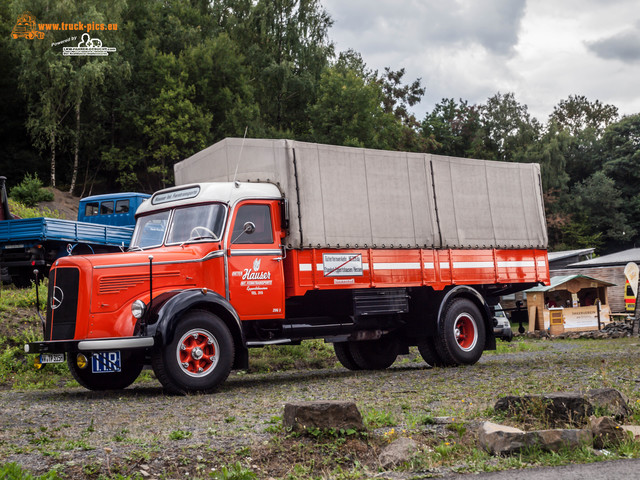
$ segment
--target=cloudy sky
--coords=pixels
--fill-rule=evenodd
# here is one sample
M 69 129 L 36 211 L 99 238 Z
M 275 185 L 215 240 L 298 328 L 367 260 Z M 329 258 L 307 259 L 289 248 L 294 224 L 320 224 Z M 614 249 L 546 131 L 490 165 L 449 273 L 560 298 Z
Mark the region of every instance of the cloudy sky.
M 640 113 L 640 4 L 635 0 L 320 0 L 335 22 L 329 34 L 338 52 L 351 48 L 361 53 L 368 67 L 382 71 L 387 66 L 395 70 L 405 67 L 407 82 L 420 77 L 427 90 L 422 102 L 413 109 L 420 119 L 443 98 L 465 99 L 473 104 L 482 103 L 497 92 L 513 92 L 520 103 L 527 105 L 532 115 L 545 122 L 556 104 L 570 95 L 584 95 L 590 100 L 616 105 L 622 115 Z

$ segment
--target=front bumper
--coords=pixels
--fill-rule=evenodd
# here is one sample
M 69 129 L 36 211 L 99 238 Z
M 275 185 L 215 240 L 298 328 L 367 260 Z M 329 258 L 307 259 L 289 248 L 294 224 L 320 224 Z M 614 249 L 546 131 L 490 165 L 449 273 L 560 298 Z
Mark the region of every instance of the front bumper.
M 24 347 L 25 352 L 29 354 L 46 353 L 60 353 L 82 351 L 96 351 L 138 349 L 146 349 L 154 346 L 155 342 L 154 337 L 126 337 L 122 338 L 111 338 L 99 339 L 77 340 L 60 340 L 28 343 Z

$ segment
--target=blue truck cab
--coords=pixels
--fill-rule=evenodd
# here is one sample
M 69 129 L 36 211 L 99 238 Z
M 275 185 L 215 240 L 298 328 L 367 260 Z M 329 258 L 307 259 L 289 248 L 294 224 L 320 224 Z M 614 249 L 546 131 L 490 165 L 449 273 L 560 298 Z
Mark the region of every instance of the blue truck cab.
M 84 198 L 79 203 L 78 216 L 77 220 L 80 222 L 95 223 L 104 225 L 125 226 L 135 227 L 135 217 L 136 209 L 151 195 L 133 192 L 124 192 L 124 193 L 96 195 Z

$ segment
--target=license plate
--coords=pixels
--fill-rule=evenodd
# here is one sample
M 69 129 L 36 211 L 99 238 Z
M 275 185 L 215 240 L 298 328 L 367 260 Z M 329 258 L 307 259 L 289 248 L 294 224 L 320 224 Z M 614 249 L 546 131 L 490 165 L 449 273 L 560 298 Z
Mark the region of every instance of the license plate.
M 62 363 L 65 361 L 65 353 L 44 353 L 40 354 L 39 361 L 41 364 Z
M 92 356 L 92 373 L 113 373 L 121 371 L 121 358 L 120 351 L 115 351 L 111 352 L 106 352 L 94 353 Z

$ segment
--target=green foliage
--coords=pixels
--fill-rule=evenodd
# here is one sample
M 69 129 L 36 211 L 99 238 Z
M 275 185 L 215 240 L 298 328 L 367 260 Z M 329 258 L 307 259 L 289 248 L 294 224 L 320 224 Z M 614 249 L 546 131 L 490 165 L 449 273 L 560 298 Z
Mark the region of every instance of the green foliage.
M 290 370 L 294 368 L 301 369 L 306 369 L 329 368 L 335 366 L 336 360 L 332 345 L 326 343 L 321 340 L 311 340 L 300 343 L 300 345 L 284 346 L 267 346 L 263 348 L 250 350 L 250 372 L 269 372 Z
M 540 163 L 551 249 L 596 246 L 601 254 L 633 245 L 640 230 L 640 203 L 638 163 L 640 122 L 638 114 L 619 119 L 617 107 L 574 94 L 558 103 L 544 125 L 530 115 L 527 106 L 519 103 L 513 93 L 497 93 L 476 106 L 464 100 L 444 99 L 418 121 L 410 111 L 426 93 L 420 79 L 406 81 L 403 65 L 388 66 L 381 72 L 368 70 L 360 54 L 351 50 L 337 54 L 329 35 L 333 20 L 319 0 L 223 0 L 212 2 L 173 0 L 50 2 L 43 0 L 11 0 L 0 7 L 0 61 L 6 72 L 1 79 L 0 134 L 9 182 L 14 182 L 27 171 L 36 173 L 26 184 L 17 185 L 10 193 L 28 208 L 34 204 L 38 175 L 49 185 L 80 185 L 84 192 L 114 191 L 119 189 L 153 191 L 173 183 L 173 164 L 223 138 L 243 136 L 284 138 L 351 146 L 433 153 L 474 158 Z M 103 45 L 117 48 L 117 53 L 106 57 L 61 56 L 62 45 L 52 47 L 53 43 L 67 40 L 69 32 L 48 31 L 44 41 L 14 41 L 9 34 L 17 16 L 27 9 L 45 22 L 74 17 L 98 23 L 118 23 L 118 32 L 99 32 Z M 595 210 L 590 186 L 597 186 L 600 193 L 611 195 L 609 220 Z M 40 216 L 16 206 L 13 212 L 23 217 Z M 602 174 L 614 182 L 601 183 Z
M 376 409 L 372 409 L 365 412 L 363 416 L 363 420 L 367 428 L 373 428 L 392 427 L 398 424 L 397 420 L 395 418 L 391 412 L 378 410 Z
M 210 477 L 217 480 L 255 480 L 258 478 L 256 474 L 248 468 L 244 467 L 238 462 L 228 467 L 226 466 L 221 467 L 220 470 L 210 473 Z
M 42 189 L 43 185 L 37 174 L 26 173 L 21 183 L 17 185 L 10 190 L 10 197 L 28 207 L 33 207 L 38 203 L 44 201 L 52 201 L 54 197 L 52 192 Z
M 63 477 L 59 476 L 56 471 L 51 471 L 40 476 L 34 476 L 23 469 L 16 463 L 7 463 L 0 466 L 0 478 L 7 480 L 62 480 Z
M 191 438 L 193 432 L 189 431 L 181 430 L 176 430 L 171 432 L 170 431 L 169 438 L 172 440 L 182 440 L 186 439 Z
M 52 210 L 47 207 L 29 207 L 15 200 L 9 199 L 10 212 L 18 217 L 22 219 L 27 218 L 36 218 L 40 217 L 57 218 L 64 218 L 62 214 L 57 210 Z

